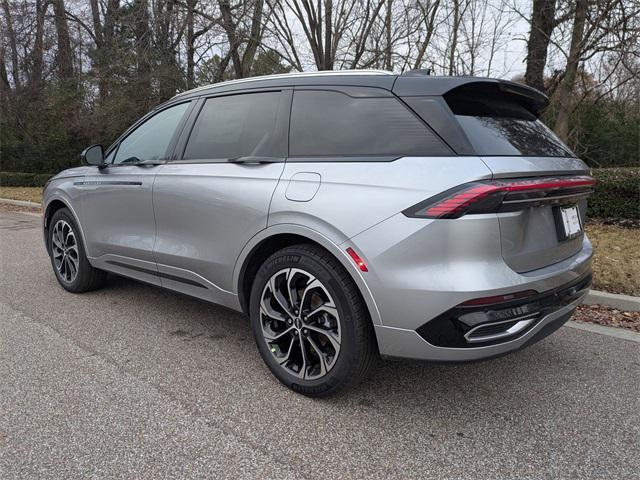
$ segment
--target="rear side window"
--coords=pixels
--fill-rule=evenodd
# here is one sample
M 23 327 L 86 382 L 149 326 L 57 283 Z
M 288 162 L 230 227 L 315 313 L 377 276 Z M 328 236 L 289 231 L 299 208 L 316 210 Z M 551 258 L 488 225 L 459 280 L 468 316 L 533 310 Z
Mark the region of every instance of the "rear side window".
M 285 156 L 281 139 L 277 132 L 278 107 L 281 96 L 280 92 L 262 92 L 257 93 L 211 98 L 206 101 L 197 119 L 188 141 L 183 158 L 188 159 L 229 159 L 244 156 Z
M 476 152 L 480 155 L 491 156 L 527 156 L 560 157 L 575 156 L 568 147 L 548 128 L 511 95 L 500 93 L 497 89 L 484 91 L 457 89 L 443 96 L 454 114 Z
M 449 148 L 426 126 L 411 112 L 396 99 L 391 97 L 377 98 L 351 97 L 343 93 L 332 91 L 295 91 L 291 115 L 290 138 L 290 155 L 302 157 L 329 156 L 363 156 L 444 155 L 451 154 Z

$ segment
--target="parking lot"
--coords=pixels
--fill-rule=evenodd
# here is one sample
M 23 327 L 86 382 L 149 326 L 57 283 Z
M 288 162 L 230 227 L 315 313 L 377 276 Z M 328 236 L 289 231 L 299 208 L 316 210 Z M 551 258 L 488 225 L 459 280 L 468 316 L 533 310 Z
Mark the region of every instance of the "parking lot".
M 274 379 L 258 355 L 247 321 L 238 313 L 154 287 L 115 277 L 100 291 L 82 295 L 68 294 L 57 285 L 44 249 L 37 217 L 5 212 L 0 215 L 0 478 L 57 478 L 115 477 L 124 478 L 493 478 L 638 478 L 640 459 L 640 343 L 566 327 L 531 348 L 497 360 L 463 365 L 443 365 L 403 362 L 380 362 L 368 381 L 336 397 L 322 400 L 309 399 L 290 392 Z

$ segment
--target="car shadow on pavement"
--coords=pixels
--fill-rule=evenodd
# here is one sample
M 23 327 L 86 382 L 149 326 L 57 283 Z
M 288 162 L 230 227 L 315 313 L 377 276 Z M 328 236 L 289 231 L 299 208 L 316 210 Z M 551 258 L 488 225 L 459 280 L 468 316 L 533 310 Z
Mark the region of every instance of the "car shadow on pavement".
M 528 348 L 500 358 L 463 364 L 445 364 L 424 362 L 383 360 L 378 361 L 368 378 L 360 384 L 329 399 L 313 400 L 338 405 L 352 405 L 359 408 L 376 409 L 406 404 L 407 398 L 411 398 L 415 407 L 431 410 L 440 406 L 456 404 L 462 413 L 469 414 L 468 405 L 494 410 L 508 399 L 509 409 L 512 413 L 524 413 L 531 410 L 531 397 L 543 396 L 549 400 L 563 403 L 564 386 L 578 381 L 586 375 L 591 354 L 572 347 L 566 332 L 562 331 Z M 283 389 L 285 396 L 296 395 L 279 386 L 259 357 L 246 316 L 225 308 L 177 293 L 114 276 L 110 278 L 108 287 L 99 292 L 101 296 L 117 296 L 125 292 L 147 302 L 151 319 L 171 318 L 170 326 L 166 330 L 167 335 L 186 343 L 195 343 L 204 347 L 215 345 L 229 355 L 245 355 L 245 361 L 236 363 L 239 378 L 255 376 L 257 369 L 265 381 Z M 226 342 L 228 348 L 219 345 Z

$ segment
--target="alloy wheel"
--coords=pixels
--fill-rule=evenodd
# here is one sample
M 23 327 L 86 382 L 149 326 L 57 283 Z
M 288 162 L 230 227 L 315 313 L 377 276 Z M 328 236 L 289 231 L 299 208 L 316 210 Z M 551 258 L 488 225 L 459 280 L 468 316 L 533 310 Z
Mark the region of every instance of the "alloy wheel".
M 326 287 L 310 273 L 298 268 L 287 268 L 279 271 L 272 275 L 263 290 L 260 305 L 260 322 L 263 336 L 269 350 L 279 365 L 289 373 L 305 380 L 317 379 L 327 374 L 335 364 L 340 352 L 341 336 L 340 320 L 336 306 Z
M 67 283 L 72 283 L 76 278 L 78 273 L 79 259 L 78 246 L 75 234 L 70 224 L 63 220 L 58 220 L 54 226 L 52 232 L 52 251 L 54 264 L 60 278 Z

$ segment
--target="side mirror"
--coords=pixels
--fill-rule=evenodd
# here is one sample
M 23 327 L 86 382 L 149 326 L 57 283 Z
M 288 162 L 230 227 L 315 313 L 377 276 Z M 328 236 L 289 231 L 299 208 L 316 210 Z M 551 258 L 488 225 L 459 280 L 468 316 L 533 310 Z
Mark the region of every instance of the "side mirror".
M 97 144 L 89 147 L 84 150 L 81 154 L 81 160 L 85 163 L 91 165 L 100 166 L 104 164 L 104 150 L 102 145 Z

